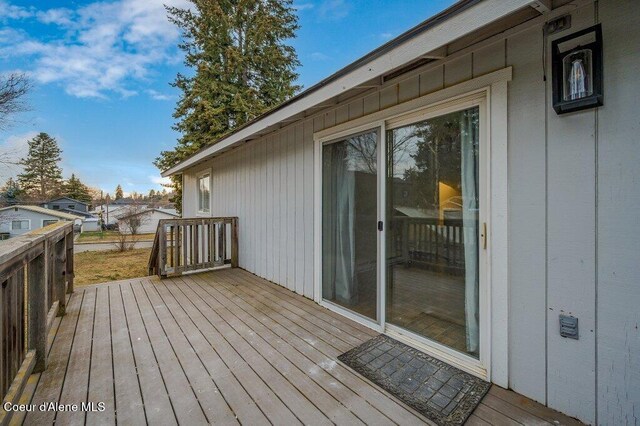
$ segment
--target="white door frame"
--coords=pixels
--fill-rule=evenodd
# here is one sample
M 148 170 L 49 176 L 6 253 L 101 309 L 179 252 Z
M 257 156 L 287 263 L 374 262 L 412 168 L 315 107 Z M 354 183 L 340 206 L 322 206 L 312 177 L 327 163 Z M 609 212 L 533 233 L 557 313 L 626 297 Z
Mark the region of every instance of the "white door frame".
M 508 67 L 351 121 L 314 133 L 315 166 L 314 175 L 315 204 L 314 225 L 315 256 L 314 269 L 314 298 L 316 302 L 380 332 L 386 332 L 466 371 L 484 378 L 504 387 L 508 387 L 508 279 L 507 126 L 507 85 L 512 76 L 512 67 Z M 447 110 L 479 97 L 484 99 L 486 120 L 482 121 L 486 129 L 480 133 L 485 135 L 487 151 L 484 167 L 488 189 L 488 199 L 483 200 L 486 207 L 488 232 L 485 269 L 486 285 L 480 290 L 481 328 L 481 363 L 474 364 L 451 349 L 428 340 L 419 338 L 392 325 L 385 325 L 385 293 L 382 289 L 383 278 L 386 274 L 386 261 L 378 261 L 378 323 L 322 299 L 322 278 L 321 274 L 322 248 L 321 228 L 322 224 L 322 145 L 327 142 L 377 127 L 380 132 L 378 161 L 379 181 L 386 177 L 385 144 L 386 123 L 403 117 L 416 118 L 443 114 Z M 378 185 L 378 217 L 385 223 L 385 185 Z M 385 229 L 378 236 L 378 246 L 379 260 L 385 260 Z

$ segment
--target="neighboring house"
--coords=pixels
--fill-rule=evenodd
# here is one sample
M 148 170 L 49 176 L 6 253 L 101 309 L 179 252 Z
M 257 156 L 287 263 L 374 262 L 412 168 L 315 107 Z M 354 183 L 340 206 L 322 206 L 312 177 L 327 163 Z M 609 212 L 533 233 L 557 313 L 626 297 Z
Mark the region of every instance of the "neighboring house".
M 103 224 L 108 225 L 113 225 L 117 223 L 119 217 L 128 213 L 131 209 L 130 204 L 116 204 L 118 205 L 110 204 L 105 204 L 98 207 L 92 211 L 92 214 L 96 216 L 101 217 Z M 145 205 L 137 205 L 135 208 L 136 210 L 145 209 L 148 207 Z
M 120 232 L 127 234 L 131 234 L 131 228 L 134 223 L 137 228 L 135 233 L 140 234 L 155 233 L 160 219 L 172 219 L 181 217 L 178 214 L 159 209 L 146 209 L 129 214 L 121 215 L 118 219 L 118 228 Z
M 85 218 L 82 224 L 82 227 L 81 232 L 93 232 L 100 231 L 101 229 L 100 223 L 100 219 L 96 217 L 91 217 L 89 218 Z
M 9 234 L 11 238 L 28 232 L 60 221 L 73 221 L 76 226 L 81 226 L 83 218 L 60 211 L 52 210 L 37 206 L 25 205 L 17 205 L 9 207 L 0 208 L 0 233 Z
M 46 208 L 71 214 L 76 216 L 89 217 L 93 216 L 90 211 L 90 204 L 77 200 L 67 197 L 61 197 L 41 204 L 42 207 Z
M 601 1 L 465 0 L 405 33 L 164 172 L 162 176 L 183 175 L 183 217 L 238 216 L 240 267 L 307 297 L 340 314 L 409 343 L 442 360 L 591 424 L 635 424 L 640 406 L 640 266 L 640 229 L 637 225 L 640 208 L 640 150 L 638 120 L 640 53 L 640 8 L 635 0 Z M 403 234 L 399 230 L 408 212 L 432 215 Z M 387 257 L 409 250 L 424 266 L 387 262 Z M 581 38 L 558 45 L 562 60 L 554 62 L 553 41 L 589 29 Z M 356 173 L 368 173 L 374 183 L 363 189 L 357 185 Z M 460 218 L 458 230 L 446 231 L 448 213 Z M 554 110 L 554 93 L 558 109 L 573 105 L 586 108 L 561 115 Z M 604 96 L 598 100 L 597 74 L 601 63 Z M 593 24 L 601 24 L 603 60 L 599 61 L 598 31 Z M 442 253 L 442 235 L 453 249 Z M 564 91 L 554 89 L 554 83 L 565 83 Z

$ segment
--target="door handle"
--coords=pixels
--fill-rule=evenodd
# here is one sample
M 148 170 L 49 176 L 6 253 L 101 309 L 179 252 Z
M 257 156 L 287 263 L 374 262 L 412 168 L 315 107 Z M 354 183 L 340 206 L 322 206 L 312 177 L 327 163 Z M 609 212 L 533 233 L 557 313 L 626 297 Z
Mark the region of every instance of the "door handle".
M 482 227 L 481 237 L 482 239 L 482 246 L 486 251 L 487 245 L 487 226 L 486 222 L 483 222 Z

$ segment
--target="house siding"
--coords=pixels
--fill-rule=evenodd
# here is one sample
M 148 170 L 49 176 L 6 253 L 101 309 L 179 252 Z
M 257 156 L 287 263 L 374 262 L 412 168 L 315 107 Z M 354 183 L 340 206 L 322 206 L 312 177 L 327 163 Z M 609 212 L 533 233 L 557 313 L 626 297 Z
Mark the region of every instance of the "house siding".
M 509 388 L 589 423 L 614 424 L 640 422 L 640 308 L 639 264 L 640 254 L 640 227 L 632 227 L 640 204 L 640 181 L 637 103 L 640 96 L 635 70 L 640 69 L 640 14 L 633 0 L 611 2 L 589 3 L 572 11 L 572 29 L 544 39 L 541 22 L 479 49 L 431 64 L 405 78 L 383 85 L 261 138 L 245 144 L 184 173 L 184 217 L 196 216 L 195 176 L 204 169 L 212 169 L 212 216 L 239 216 L 240 267 L 313 299 L 314 236 L 314 166 L 313 133 L 508 66 L 513 67 L 513 78 L 508 87 L 509 329 Z M 550 41 L 599 22 L 603 24 L 605 51 L 605 104 L 602 108 L 557 116 L 551 105 Z M 558 314 L 566 312 L 579 318 L 580 340 L 559 337 Z M 543 65 L 543 46 L 546 50 L 547 70 Z
M 638 74 L 640 67 L 640 17 L 637 1 L 617 1 L 599 5 L 599 16 L 606 34 L 604 38 L 604 65 L 605 107 L 598 109 L 596 133 L 596 168 L 597 172 L 596 191 L 597 212 L 596 219 L 596 268 L 597 392 L 598 424 L 640 424 L 640 225 L 640 165 L 640 123 L 638 112 L 640 93 Z M 613 68 L 617 72 L 605 72 Z
M 29 210 L 21 209 L 17 211 L 11 209 L 0 212 L 0 232 L 9 232 L 11 237 L 12 238 L 42 227 L 43 220 L 48 220 L 63 221 L 65 220 L 56 216 L 35 212 Z M 24 230 L 16 230 L 12 229 L 12 220 L 30 220 L 30 229 Z

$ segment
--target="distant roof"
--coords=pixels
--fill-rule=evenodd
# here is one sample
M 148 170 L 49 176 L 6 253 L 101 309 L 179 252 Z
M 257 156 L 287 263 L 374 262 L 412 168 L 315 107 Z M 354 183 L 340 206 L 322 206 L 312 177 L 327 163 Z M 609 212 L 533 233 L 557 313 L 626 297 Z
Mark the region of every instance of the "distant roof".
M 91 213 L 74 209 L 64 208 L 62 208 L 56 211 L 61 211 L 74 215 L 85 217 L 91 217 L 93 216 Z
M 177 217 L 181 217 L 176 213 L 175 213 L 161 209 L 155 208 L 150 208 L 148 209 L 144 209 L 140 211 L 128 215 L 124 215 L 118 216 L 118 220 L 120 220 L 138 215 L 150 213 L 155 211 L 164 214 L 171 216 Z
M 52 216 L 61 218 L 69 220 L 82 219 L 82 217 L 54 210 L 32 205 L 15 205 L 7 207 L 0 208 L 0 212 L 9 210 L 14 209 L 21 209 Z
M 111 204 L 118 205 L 128 205 L 137 203 L 139 201 L 129 198 L 120 198 L 122 199 L 118 199 L 111 201 Z
M 90 204 L 79 200 L 73 199 L 69 197 L 60 197 L 48 201 L 41 204 L 47 204 L 57 202 L 61 200 L 67 200 L 77 203 L 85 205 L 89 205 Z

